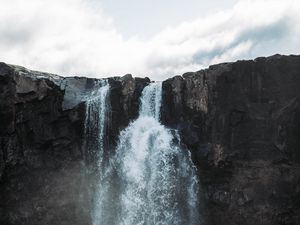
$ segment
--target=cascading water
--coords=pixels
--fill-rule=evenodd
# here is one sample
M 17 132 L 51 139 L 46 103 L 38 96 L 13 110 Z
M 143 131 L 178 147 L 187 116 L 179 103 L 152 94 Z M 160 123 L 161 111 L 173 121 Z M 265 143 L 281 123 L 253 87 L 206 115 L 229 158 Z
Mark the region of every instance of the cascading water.
M 85 141 L 84 145 L 86 161 L 91 161 L 91 158 L 97 157 L 97 169 L 101 168 L 103 160 L 104 146 L 104 138 L 106 122 L 106 115 L 108 111 L 107 108 L 107 102 L 109 90 L 109 84 L 107 80 L 102 80 L 96 84 L 96 87 L 89 96 L 86 101 L 85 124 Z
M 109 159 L 109 163 L 102 167 L 101 175 L 99 181 L 98 191 L 95 199 L 97 203 L 93 215 L 93 225 L 200 225 L 198 210 L 198 181 L 194 167 L 190 157 L 189 151 L 181 148 L 180 138 L 176 131 L 168 129 L 159 123 L 159 119 L 161 103 L 161 83 L 152 83 L 143 89 L 138 119 L 132 123 L 124 130 L 120 133 L 119 140 L 115 155 Z
M 158 121 L 159 121 L 160 114 L 161 100 L 161 96 L 162 88 L 161 83 L 152 83 L 144 88 L 141 99 L 140 101 L 141 101 L 139 116 L 145 117 L 146 116 L 154 118 Z
M 128 128 L 121 132 L 117 149 L 116 157 L 117 161 L 117 171 L 121 180 L 120 207 L 121 211 L 119 217 L 119 222 L 116 224 L 129 225 L 199 225 L 198 211 L 197 207 L 198 203 L 198 182 L 192 162 L 188 151 L 181 149 L 179 136 L 177 132 L 166 128 L 159 123 L 159 118 L 161 102 L 161 83 L 152 83 L 143 90 L 141 101 L 139 118 L 134 122 L 130 124 Z
M 106 165 L 104 161 L 105 129 L 107 124 L 108 104 L 109 90 L 110 86 L 107 80 L 102 80 L 96 84 L 96 88 L 94 89 L 86 100 L 85 125 L 85 136 L 84 140 L 85 157 L 85 161 L 89 163 L 94 162 L 97 164 L 93 164 L 94 169 L 97 175 L 96 178 L 96 182 L 94 208 L 92 216 L 93 224 L 101 224 L 101 218 L 99 218 L 99 211 L 102 211 L 102 206 L 104 202 L 102 197 L 103 189 L 103 178 Z

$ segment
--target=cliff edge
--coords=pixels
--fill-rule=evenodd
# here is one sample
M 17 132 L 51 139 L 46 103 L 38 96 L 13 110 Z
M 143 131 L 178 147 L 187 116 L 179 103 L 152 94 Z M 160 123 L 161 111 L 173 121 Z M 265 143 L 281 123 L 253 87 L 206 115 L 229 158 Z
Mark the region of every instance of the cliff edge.
M 207 69 L 188 73 L 165 80 L 162 85 L 162 98 L 161 121 L 165 126 L 179 130 L 183 145 L 192 152 L 192 158 L 198 169 L 201 185 L 201 211 L 207 225 L 288 224 L 300 224 L 300 56 L 286 56 L 276 55 L 266 58 L 213 65 Z M 91 168 L 93 157 L 82 148 L 86 99 L 99 80 L 85 77 L 66 77 L 29 70 L 23 67 L 0 63 L 0 224 L 33 224 L 90 224 L 91 194 L 93 183 Z M 138 116 L 139 98 L 144 87 L 151 82 L 149 78 L 134 78 L 129 74 L 122 77 L 107 78 L 110 84 L 110 112 L 107 142 L 108 148 L 114 150 L 119 132 Z

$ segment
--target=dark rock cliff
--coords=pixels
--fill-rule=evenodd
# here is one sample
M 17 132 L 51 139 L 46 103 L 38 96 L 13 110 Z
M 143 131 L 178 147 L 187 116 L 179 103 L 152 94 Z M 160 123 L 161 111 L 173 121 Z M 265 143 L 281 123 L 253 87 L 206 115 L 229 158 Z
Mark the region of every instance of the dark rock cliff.
M 199 169 L 205 202 L 204 210 L 209 224 L 270 224 L 300 224 L 300 89 L 300 56 L 282 56 L 276 55 L 268 58 L 258 58 L 253 61 L 239 61 L 235 63 L 226 63 L 212 66 L 205 70 L 193 73 L 189 73 L 169 79 L 163 83 L 163 120 L 166 125 L 179 129 L 184 142 L 192 152 Z
M 21 224 L 39 225 L 44 224 L 70 224 L 74 225 L 91 224 L 90 220 L 91 204 L 91 192 L 93 184 L 93 177 L 90 173 L 89 166 L 92 162 L 93 156 L 82 149 L 84 134 L 85 99 L 95 86 L 97 80 L 80 77 L 63 78 L 56 75 L 30 71 L 22 67 L 9 65 L 1 63 L 0 68 L 0 191 L 0 225 Z M 133 78 L 130 74 L 120 78 L 108 78 L 111 85 L 110 100 L 110 114 L 108 124 L 108 149 L 113 149 L 116 143 L 119 130 L 125 128 L 131 120 L 135 119 L 138 115 L 139 97 L 144 87 L 151 81 L 147 78 Z
M 276 56 L 266 58 L 215 65 L 205 70 L 174 77 L 163 82 L 163 99 L 161 113 L 162 123 L 169 127 L 178 129 L 184 145 L 191 150 L 193 159 L 197 166 L 200 175 L 202 192 L 202 213 L 207 225 L 240 224 L 246 225 L 259 224 L 300 224 L 300 108 L 299 104 L 300 92 L 300 56 Z M 0 63 L 0 225 L 22 224 L 90 224 L 91 194 L 92 178 L 89 167 L 93 157 L 89 157 L 82 147 L 85 109 L 84 101 L 95 85 L 96 79 L 80 77 L 71 77 L 65 78 L 55 75 L 32 71 L 20 67 Z M 138 116 L 139 98 L 144 87 L 151 81 L 147 78 L 133 78 L 131 75 L 109 78 L 110 88 L 110 112 L 108 124 L 107 149 L 114 149 L 119 131 L 127 126 L 129 122 Z

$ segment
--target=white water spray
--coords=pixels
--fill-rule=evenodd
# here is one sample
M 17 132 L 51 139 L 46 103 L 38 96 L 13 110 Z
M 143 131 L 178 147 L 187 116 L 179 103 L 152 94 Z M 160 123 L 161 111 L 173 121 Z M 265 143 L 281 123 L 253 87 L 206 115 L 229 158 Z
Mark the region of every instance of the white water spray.
M 159 123 L 159 118 L 161 103 L 161 83 L 152 83 L 144 89 L 141 99 L 140 114 L 138 119 L 121 132 L 116 157 L 121 188 L 120 199 L 120 214 L 118 224 L 123 225 L 188 225 L 199 224 L 198 212 L 197 208 L 198 202 L 198 182 L 192 162 L 188 151 L 181 149 L 179 136 L 177 132 L 166 128 Z
M 162 91 L 162 87 L 161 83 L 151 83 L 151 84 L 145 87 L 142 93 L 140 109 L 139 115 L 142 116 L 147 116 L 155 118 L 158 122 L 159 120 L 160 114 L 161 102 L 162 94 L 161 96 Z
M 104 145 L 104 136 L 106 123 L 107 111 L 107 104 L 109 89 L 109 84 L 107 80 L 102 80 L 96 84 L 96 87 L 89 96 L 90 97 L 86 100 L 85 125 L 85 142 L 84 144 L 86 155 L 88 161 L 90 157 L 97 157 L 97 169 L 100 169 L 103 161 Z
M 102 80 L 96 84 L 96 87 L 89 96 L 90 97 L 86 100 L 85 125 L 85 141 L 84 145 L 85 149 L 85 152 L 90 155 L 85 157 L 97 157 L 98 165 L 96 166 L 101 167 L 103 159 L 105 125 L 106 127 L 107 102 L 109 90 L 109 84 L 107 80 Z
M 101 169 L 97 194 L 95 198 L 96 203 L 93 215 L 93 225 L 199 225 L 198 206 L 198 180 L 196 176 L 195 168 L 191 160 L 189 151 L 181 148 L 180 138 L 176 131 L 168 129 L 159 123 L 161 100 L 161 83 L 153 83 L 144 88 L 142 95 L 138 119 L 132 123 L 124 130 L 120 134 L 115 156 L 110 159 L 108 164 Z
M 96 162 L 94 170 L 95 170 L 97 174 L 96 179 L 97 179 L 96 183 L 94 203 L 94 211 L 92 214 L 93 225 L 102 224 L 99 216 L 103 210 L 102 207 L 104 202 L 102 197 L 103 191 L 103 180 L 105 168 L 104 155 L 105 134 L 107 122 L 109 89 L 110 87 L 107 80 L 102 80 L 96 84 L 96 87 L 89 96 L 89 97 L 86 101 L 85 130 L 85 157 L 87 162 Z

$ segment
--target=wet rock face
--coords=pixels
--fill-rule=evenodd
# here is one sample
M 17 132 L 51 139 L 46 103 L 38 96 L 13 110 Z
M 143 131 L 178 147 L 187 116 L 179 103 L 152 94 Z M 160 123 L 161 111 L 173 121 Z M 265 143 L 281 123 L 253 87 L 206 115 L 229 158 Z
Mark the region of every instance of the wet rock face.
M 244 61 L 214 65 L 205 70 L 173 77 L 163 82 L 161 121 L 167 126 L 179 130 L 183 145 L 190 149 L 200 175 L 202 192 L 202 211 L 207 225 L 232 224 L 268 224 L 298 224 L 300 212 L 300 103 L 300 56 L 274 56 L 267 58 L 259 58 L 253 61 Z M 65 77 L 28 70 L 24 68 L 0 63 L 0 224 L 14 225 L 57 224 L 91 224 L 91 217 L 93 176 L 86 160 L 86 153 L 82 147 L 84 128 L 85 101 L 90 92 L 95 88 L 98 80 L 84 77 Z M 108 78 L 110 86 L 109 116 L 107 125 L 106 150 L 113 151 L 120 131 L 138 116 L 139 98 L 144 87 L 151 81 L 147 78 L 134 78 L 129 74 L 122 77 Z
M 300 56 L 274 56 L 267 58 L 259 58 L 254 61 L 239 61 L 235 63 L 215 65 L 206 70 L 185 74 L 181 77 L 175 77 L 165 81 L 163 85 L 163 120 L 165 124 L 179 128 L 184 143 L 192 150 L 194 160 L 197 164 L 201 179 L 205 202 L 204 208 L 208 224 L 299 224 L 300 206 L 299 202 L 300 194 L 300 163 L 300 101 Z

